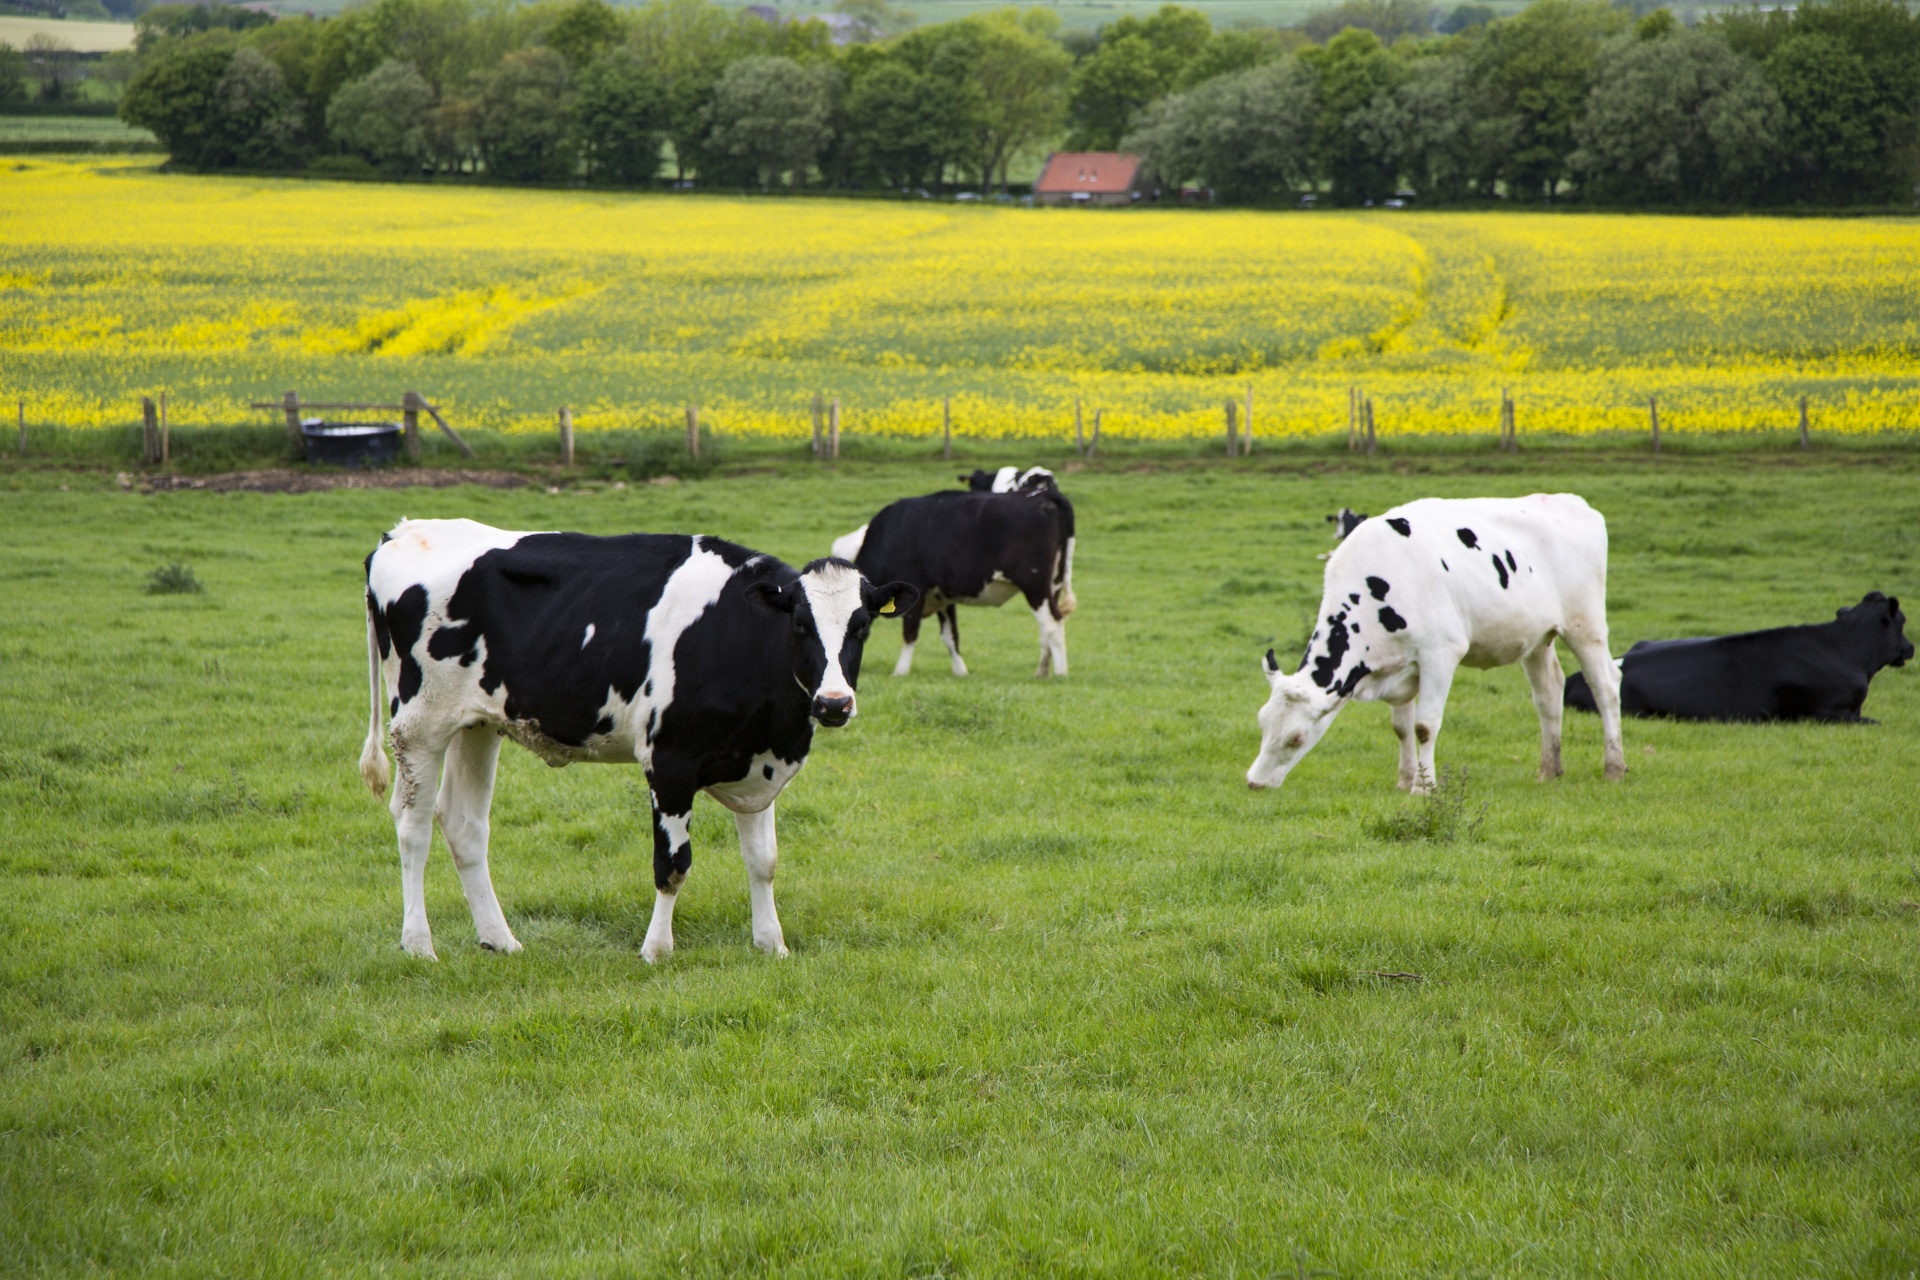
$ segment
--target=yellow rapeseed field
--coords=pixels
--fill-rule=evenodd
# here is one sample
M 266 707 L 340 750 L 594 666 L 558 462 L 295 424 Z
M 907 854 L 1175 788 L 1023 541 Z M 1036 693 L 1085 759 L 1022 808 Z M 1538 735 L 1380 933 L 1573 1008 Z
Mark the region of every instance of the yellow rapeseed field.
M 1349 386 L 1371 395 L 1382 433 L 1492 433 L 1502 387 L 1514 394 L 1521 432 L 1643 429 L 1650 395 L 1660 397 L 1664 429 L 1681 432 L 1789 428 L 1804 394 L 1822 432 L 1920 428 L 1920 222 L 1900 219 L 1715 219 L 1587 214 L 1285 213 L 1163 209 L 1100 212 L 813 199 L 642 196 L 160 175 L 146 162 L 29 160 L 0 170 L 0 396 L 26 398 L 32 420 L 94 427 L 131 421 L 139 395 L 167 390 L 180 425 L 262 420 L 245 405 L 294 388 L 310 399 L 389 399 L 410 387 L 441 401 L 461 426 L 548 430 L 556 407 L 570 404 L 580 428 L 672 425 L 692 400 L 719 433 L 803 435 L 815 392 L 842 398 L 847 430 L 934 434 L 948 395 L 959 434 L 976 437 L 1058 436 L 1070 430 L 1076 399 L 1121 437 L 1174 437 L 1218 432 L 1223 400 L 1253 392 L 1260 436 L 1345 431 Z

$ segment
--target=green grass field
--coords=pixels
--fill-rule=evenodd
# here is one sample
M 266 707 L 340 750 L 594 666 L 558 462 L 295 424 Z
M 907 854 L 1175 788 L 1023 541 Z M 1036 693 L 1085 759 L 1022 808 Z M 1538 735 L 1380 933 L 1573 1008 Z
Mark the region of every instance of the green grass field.
M 494 879 L 525 953 L 482 953 L 441 848 L 428 873 L 440 963 L 404 958 L 392 826 L 355 773 L 366 708 L 359 561 L 395 518 L 463 514 L 507 526 L 714 531 L 798 561 L 895 496 L 950 484 L 952 467 L 879 463 L 806 470 L 774 464 L 681 484 L 305 494 L 125 494 L 101 473 L 0 470 L 0 940 L 0 1273 L 11 1275 L 1310 1275 L 1907 1276 L 1920 1268 L 1919 669 L 1883 672 L 1858 727 L 1628 724 L 1629 779 L 1602 783 L 1597 722 L 1570 717 L 1566 778 L 1536 784 L 1537 730 L 1518 669 L 1462 673 L 1438 752 L 1468 772 L 1480 833 L 1452 844 L 1384 843 L 1367 824 L 1402 811 L 1385 711 L 1353 707 L 1278 794 L 1246 791 L 1267 644 L 1293 660 L 1317 601 L 1325 512 L 1427 496 L 1578 490 L 1610 518 L 1613 642 L 1825 618 L 1872 588 L 1920 599 L 1920 460 L 1893 452 L 1848 458 L 1426 459 L 1094 466 L 1063 478 L 1080 511 L 1071 678 L 1037 684 L 1032 620 L 1016 609 L 965 612 L 968 681 L 925 654 L 911 679 L 889 679 L 898 631 L 875 631 L 858 721 L 819 738 L 811 765 L 781 801 L 780 905 L 792 960 L 757 955 L 731 823 L 703 799 L 672 961 L 651 969 L 637 957 L 653 894 L 638 771 L 547 767 L 509 747 L 494 808 Z M 204 594 L 147 595 L 147 574 L 175 560 L 192 566 Z
M 102 151 L 158 150 L 160 145 L 149 130 L 128 125 L 116 118 L 93 116 L 0 116 L 0 153 L 43 153 L 58 148 L 79 152 Z

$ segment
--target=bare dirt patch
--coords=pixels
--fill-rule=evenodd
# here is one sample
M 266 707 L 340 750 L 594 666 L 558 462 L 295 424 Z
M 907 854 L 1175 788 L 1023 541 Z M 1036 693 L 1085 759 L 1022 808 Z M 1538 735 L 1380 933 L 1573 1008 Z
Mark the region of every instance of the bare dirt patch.
M 338 489 L 394 489 L 414 487 L 444 488 L 470 484 L 499 489 L 514 489 L 535 483 L 522 474 L 492 470 L 403 469 L 361 472 L 309 472 L 280 468 L 204 476 L 159 475 L 150 477 L 121 471 L 116 477 L 122 489 L 146 492 L 190 490 L 217 492 L 251 492 L 297 494 Z

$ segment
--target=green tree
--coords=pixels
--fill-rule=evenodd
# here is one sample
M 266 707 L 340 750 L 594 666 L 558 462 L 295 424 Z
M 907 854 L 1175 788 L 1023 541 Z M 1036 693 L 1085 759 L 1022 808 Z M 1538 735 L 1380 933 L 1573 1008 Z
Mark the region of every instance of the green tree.
M 1067 145 L 1074 150 L 1109 150 L 1115 147 L 1141 109 L 1179 86 L 1187 66 L 1200 56 L 1214 34 L 1205 14 L 1167 3 L 1145 21 L 1127 15 L 1102 30 L 1098 48 L 1074 69 L 1068 91 L 1067 117 L 1071 130 Z
M 945 165 L 965 152 L 970 142 L 966 126 L 969 104 L 959 85 L 948 78 L 916 70 L 901 59 L 887 58 L 850 81 L 842 107 L 854 169 L 859 175 L 894 187 L 939 182 Z
M 1875 185 L 1876 170 L 1886 147 L 1880 135 L 1876 89 L 1865 62 L 1834 37 L 1822 34 L 1796 34 L 1781 42 L 1766 59 L 1762 70 L 1782 100 L 1786 115 L 1784 135 L 1789 195 L 1843 200 L 1869 193 Z
M 621 185 L 635 185 L 651 181 L 658 173 L 663 136 L 669 120 L 664 89 L 638 54 L 624 46 L 599 55 L 580 75 L 574 102 L 574 117 L 590 179 Z
M 1492 88 L 1511 140 L 1500 164 L 1500 175 L 1514 192 L 1551 195 L 1567 173 L 1567 160 L 1577 145 L 1573 130 L 1586 111 L 1594 79 L 1594 67 L 1602 41 L 1622 31 L 1628 19 L 1621 11 L 1597 0 L 1538 0 L 1513 18 L 1492 23 L 1475 45 L 1476 73 Z
M 1147 167 L 1165 183 L 1176 185 L 1193 179 L 1211 188 L 1219 199 L 1231 201 L 1273 198 L 1310 184 L 1313 177 L 1313 137 L 1318 111 L 1319 74 L 1295 57 L 1289 56 L 1257 68 L 1212 79 L 1149 107 L 1122 145 L 1141 154 Z
M 739 24 L 733 15 L 706 0 L 650 0 L 636 17 L 631 39 L 634 47 L 664 90 L 667 118 L 667 136 L 673 147 L 678 177 L 701 168 L 709 126 L 705 113 L 714 89 L 739 40 Z
M 577 172 L 577 157 L 571 142 L 568 68 L 562 56 L 547 47 L 534 47 L 510 53 L 495 70 L 480 79 L 477 109 L 473 124 L 475 140 L 488 174 L 506 181 L 564 182 Z
M 976 162 L 983 184 L 997 183 L 1004 190 L 1008 165 L 1022 152 L 1058 134 L 1064 117 L 1066 85 L 1072 70 L 1070 58 L 1051 37 L 1058 20 L 1042 9 L 1019 14 L 1010 9 L 976 16 L 949 25 L 964 29 L 972 46 L 971 79 L 978 85 Z
M 1344 30 L 1355 29 L 1370 31 L 1384 43 L 1391 43 L 1404 36 L 1425 37 L 1433 32 L 1433 10 L 1426 0 L 1343 0 L 1339 6 L 1313 13 L 1300 25 L 1304 35 L 1317 43 L 1328 42 Z
M 1173 88 L 1184 90 L 1217 77 L 1253 68 L 1277 60 L 1284 51 L 1276 32 L 1255 30 L 1230 30 L 1215 33 L 1199 51 L 1181 69 Z
M 435 92 L 415 67 L 398 59 L 390 59 L 365 76 L 347 83 L 337 92 L 325 110 L 328 134 L 350 153 L 357 154 L 377 166 L 395 172 L 416 171 L 429 153 L 427 129 L 435 104 Z
M 297 162 L 303 120 L 299 102 L 291 94 L 276 64 L 255 50 L 239 47 L 231 32 L 218 30 L 203 35 L 164 43 L 129 84 L 118 111 L 124 121 L 152 130 L 179 165 L 203 170 L 232 167 L 285 168 Z
M 1400 178 L 1411 183 L 1422 199 L 1444 204 L 1462 199 L 1487 185 L 1511 139 L 1512 120 L 1501 116 L 1486 87 L 1479 81 L 1463 51 L 1456 46 L 1413 62 L 1406 80 L 1373 98 L 1353 119 L 1365 148 L 1382 159 Z
M 1396 175 L 1392 160 L 1373 144 L 1360 124 L 1363 115 L 1379 95 L 1388 94 L 1409 77 L 1408 65 L 1385 48 L 1373 32 L 1357 27 L 1341 31 L 1322 49 L 1307 49 L 1300 59 L 1319 74 L 1319 114 L 1315 130 L 1315 147 L 1319 171 L 1331 182 L 1334 201 L 1348 205 L 1385 198 L 1395 189 Z
M 0 41 L 0 106 L 16 104 L 25 100 L 27 96 L 24 56 L 6 41 Z
M 729 64 L 716 86 L 708 112 L 710 152 L 749 166 L 761 187 L 771 186 L 783 172 L 790 175 L 791 186 L 803 185 L 809 168 L 831 140 L 837 72 L 825 63 L 803 64 L 788 58 L 753 56 Z
M 571 0 L 546 32 L 545 44 L 563 56 L 571 68 L 577 71 L 620 42 L 624 34 L 623 23 L 618 13 L 604 0 Z
M 1755 65 L 1734 52 L 1719 33 L 1674 27 L 1645 38 L 1634 35 L 1610 41 L 1600 53 L 1588 110 L 1575 129 L 1580 148 L 1570 157 L 1570 167 L 1589 175 L 1592 195 L 1636 202 L 1740 198 L 1757 190 L 1775 164 L 1785 117 L 1777 95 Z

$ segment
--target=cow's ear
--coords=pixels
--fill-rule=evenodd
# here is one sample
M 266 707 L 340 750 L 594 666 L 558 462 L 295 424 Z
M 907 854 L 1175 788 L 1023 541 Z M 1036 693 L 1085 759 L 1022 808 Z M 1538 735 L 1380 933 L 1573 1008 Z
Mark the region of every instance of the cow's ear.
M 871 614 L 891 615 L 909 612 L 919 600 L 920 594 L 917 588 L 905 582 L 897 581 L 881 587 L 863 584 L 863 604 Z
M 798 594 L 796 588 L 790 584 L 784 586 L 780 584 L 763 580 L 752 583 L 747 589 L 747 595 L 755 604 L 770 611 L 791 614 L 794 610 Z
M 1270 647 L 1265 653 L 1262 665 L 1263 672 L 1271 685 L 1280 678 L 1280 672 L 1274 650 Z

